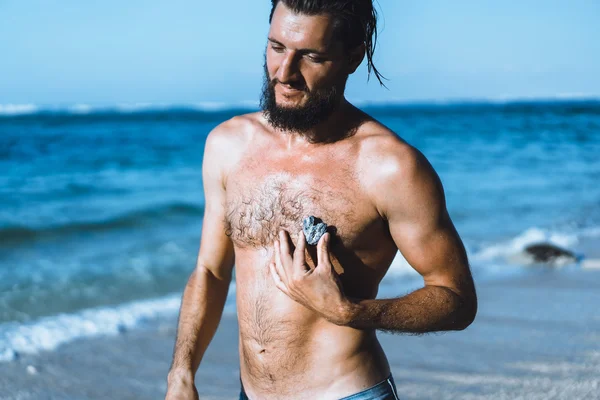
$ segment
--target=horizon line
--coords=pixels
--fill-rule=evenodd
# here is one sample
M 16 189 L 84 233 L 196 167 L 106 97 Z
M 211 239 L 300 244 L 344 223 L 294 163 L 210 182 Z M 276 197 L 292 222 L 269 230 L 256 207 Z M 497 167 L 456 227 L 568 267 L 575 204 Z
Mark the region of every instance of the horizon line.
M 233 102 L 208 101 L 181 103 L 122 102 L 109 104 L 79 103 L 62 104 L 10 103 L 0 104 L 0 117 L 24 116 L 39 114 L 62 114 L 83 115 L 103 113 L 117 113 L 130 114 L 154 112 L 185 111 L 213 113 L 237 110 L 259 110 L 259 101 L 244 100 Z M 569 103 L 600 102 L 600 95 L 576 94 L 561 94 L 553 96 L 510 96 L 488 97 L 429 99 L 352 100 L 349 101 L 356 106 L 365 107 L 423 106 L 498 105 L 548 103 Z

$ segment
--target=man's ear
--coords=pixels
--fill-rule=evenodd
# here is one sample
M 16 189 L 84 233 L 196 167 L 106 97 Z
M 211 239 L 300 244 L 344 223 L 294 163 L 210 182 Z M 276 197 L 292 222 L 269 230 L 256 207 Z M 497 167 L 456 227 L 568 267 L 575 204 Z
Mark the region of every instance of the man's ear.
M 350 53 L 348 57 L 349 64 L 348 65 L 348 74 L 353 74 L 362 62 L 365 56 L 365 45 L 363 42 L 362 44 L 350 50 Z

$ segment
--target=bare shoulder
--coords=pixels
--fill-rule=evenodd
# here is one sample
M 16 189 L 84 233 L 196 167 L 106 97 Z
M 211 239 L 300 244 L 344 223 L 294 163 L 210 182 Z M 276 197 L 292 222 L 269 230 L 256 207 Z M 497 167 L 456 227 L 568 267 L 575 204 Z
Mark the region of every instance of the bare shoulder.
M 259 113 L 253 113 L 236 116 L 223 122 L 214 128 L 209 134 L 207 140 L 207 147 L 212 151 L 226 150 L 229 152 L 238 150 L 248 144 L 257 130 L 261 128 Z
M 260 120 L 260 113 L 253 113 L 236 116 L 223 122 L 214 128 L 209 134 L 206 141 L 204 156 L 204 163 L 205 167 L 216 168 L 226 175 L 237 163 L 251 142 L 254 136 L 263 129 Z
M 440 179 L 432 166 L 424 155 L 394 132 L 377 121 L 373 120 L 366 123 L 361 127 L 360 148 L 358 163 L 362 184 L 382 216 L 389 217 L 390 210 L 398 211 L 404 205 L 414 211 L 416 204 L 427 205 L 440 210 L 445 207 L 443 190 Z

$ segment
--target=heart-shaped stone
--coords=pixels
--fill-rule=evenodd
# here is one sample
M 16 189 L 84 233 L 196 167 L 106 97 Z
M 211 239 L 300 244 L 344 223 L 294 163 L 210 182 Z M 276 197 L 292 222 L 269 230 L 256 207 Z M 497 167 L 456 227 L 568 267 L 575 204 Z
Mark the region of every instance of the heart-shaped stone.
M 313 216 L 309 216 L 303 219 L 303 231 L 306 238 L 308 244 L 312 245 L 316 245 L 320 239 L 327 229 L 327 225 L 319 219 Z

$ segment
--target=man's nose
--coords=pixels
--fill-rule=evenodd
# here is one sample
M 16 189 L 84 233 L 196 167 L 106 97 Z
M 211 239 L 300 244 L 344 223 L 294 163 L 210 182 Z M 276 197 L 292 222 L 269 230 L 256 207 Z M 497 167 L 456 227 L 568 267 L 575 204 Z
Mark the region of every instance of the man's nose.
M 284 57 L 277 72 L 277 76 L 276 77 L 278 81 L 285 84 L 286 83 L 293 82 L 299 80 L 299 74 L 296 54 L 293 52 L 288 52 Z

